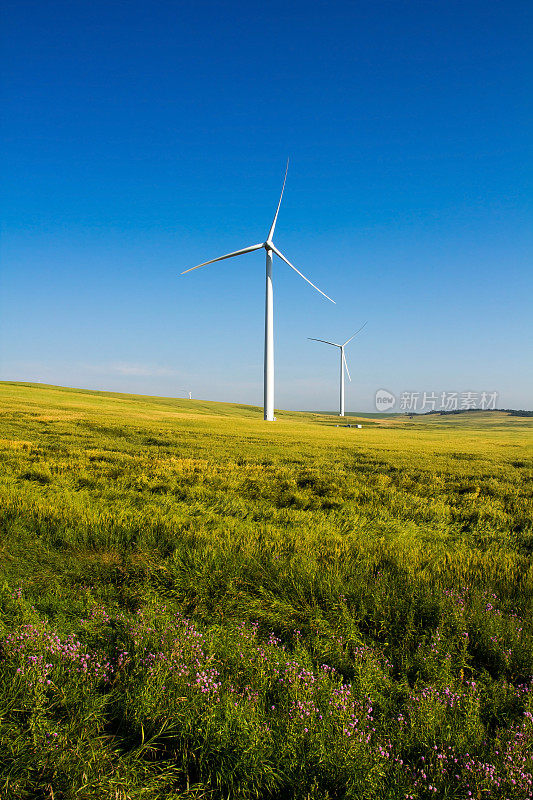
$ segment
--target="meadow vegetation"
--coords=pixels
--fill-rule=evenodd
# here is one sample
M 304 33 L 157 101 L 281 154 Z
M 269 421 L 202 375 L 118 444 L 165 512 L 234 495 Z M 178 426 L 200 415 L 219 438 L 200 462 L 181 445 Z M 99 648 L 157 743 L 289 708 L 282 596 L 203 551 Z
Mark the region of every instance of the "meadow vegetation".
M 7 800 L 263 798 L 267 800 L 411 800 L 426 798 L 529 799 L 533 794 L 533 545 L 531 420 L 498 413 L 362 420 L 363 430 L 339 428 L 335 417 L 279 412 L 277 424 L 264 424 L 259 408 L 73 390 L 5 382 L 0 385 L 0 797 Z

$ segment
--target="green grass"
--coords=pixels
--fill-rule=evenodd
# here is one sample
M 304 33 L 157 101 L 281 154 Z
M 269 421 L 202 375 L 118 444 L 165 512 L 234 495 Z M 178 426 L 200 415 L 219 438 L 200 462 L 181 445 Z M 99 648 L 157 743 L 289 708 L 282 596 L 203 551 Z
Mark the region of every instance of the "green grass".
M 531 796 L 533 632 L 532 420 L 496 412 L 443 416 L 348 418 L 363 429 L 336 427 L 339 418 L 322 414 L 278 412 L 276 425 L 264 424 L 261 409 L 247 406 L 87 391 L 32 384 L 2 383 L 0 387 L 1 516 L 0 671 L 0 796 L 4 798 L 290 798 L 485 798 L 523 800 Z

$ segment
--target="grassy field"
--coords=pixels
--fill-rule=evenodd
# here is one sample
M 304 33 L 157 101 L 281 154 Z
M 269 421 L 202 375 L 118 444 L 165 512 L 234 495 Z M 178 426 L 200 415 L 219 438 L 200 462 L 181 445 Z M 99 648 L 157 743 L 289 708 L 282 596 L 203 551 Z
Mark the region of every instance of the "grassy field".
M 254 407 L 93 392 L 4 382 L 0 386 L 0 514 L 0 798 L 19 800 L 222 798 L 408 800 L 415 798 L 484 798 L 526 800 L 533 794 L 533 631 L 532 420 L 500 414 L 362 419 L 363 429 L 337 428 L 334 416 L 279 412 L 276 425 L 264 424 L 261 410 Z

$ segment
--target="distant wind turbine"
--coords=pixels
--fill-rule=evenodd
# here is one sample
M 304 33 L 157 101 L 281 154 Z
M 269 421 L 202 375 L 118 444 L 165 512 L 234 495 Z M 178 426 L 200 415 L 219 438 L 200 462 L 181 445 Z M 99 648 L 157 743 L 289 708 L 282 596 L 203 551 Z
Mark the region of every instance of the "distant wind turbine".
M 231 258 L 264 248 L 266 252 L 266 286 L 265 309 L 265 334 L 264 357 L 264 421 L 274 421 L 274 352 L 273 329 L 273 293 L 272 270 L 273 252 L 322 295 L 332 302 L 336 303 L 323 292 L 304 275 L 277 249 L 272 241 L 285 186 L 289 160 L 287 164 L 281 193 L 273 221 L 265 242 L 256 244 L 211 260 L 184 271 L 182 275 L 199 268 L 215 262 Z
M 321 342 L 333 346 L 340 348 L 340 405 L 339 416 L 344 417 L 345 415 L 345 386 L 344 371 L 346 368 L 346 372 L 351 383 L 351 378 L 348 367 L 344 351 L 345 346 L 354 339 L 366 325 L 366 321 L 362 327 L 357 330 L 355 334 L 342 344 L 339 344 L 324 340 L 308 337 L 309 340 Z

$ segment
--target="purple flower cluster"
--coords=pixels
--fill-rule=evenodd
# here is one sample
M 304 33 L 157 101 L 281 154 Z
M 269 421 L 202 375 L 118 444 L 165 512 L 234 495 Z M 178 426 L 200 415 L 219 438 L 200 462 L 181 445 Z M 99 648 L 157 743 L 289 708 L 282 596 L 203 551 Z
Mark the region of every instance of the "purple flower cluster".
M 406 798 L 449 796 L 526 799 L 533 797 L 533 683 L 503 686 L 517 708 L 516 722 L 493 733 L 489 742 L 478 737 L 467 752 L 450 731 L 483 730 L 480 715 L 484 687 L 460 674 L 447 682 L 417 683 L 387 708 L 383 697 L 393 684 L 391 664 L 379 650 L 362 644 L 349 649 L 354 678 L 347 682 L 331 664 L 315 665 L 301 643 L 301 633 L 294 631 L 293 652 L 273 633 L 262 635 L 258 622 L 201 630 L 190 620 L 160 604 L 131 614 L 120 612 L 111 615 L 103 606 L 93 605 L 78 635 L 59 636 L 49 625 L 38 620 L 18 626 L 1 641 L 3 679 L 15 678 L 23 690 L 53 687 L 73 686 L 92 693 L 98 685 L 115 692 L 119 702 L 129 702 L 141 722 L 175 713 L 184 718 L 187 712 L 197 728 L 201 720 L 220 725 L 230 711 L 248 724 L 254 719 L 258 737 L 276 737 L 304 750 L 308 741 L 321 750 L 324 763 L 330 759 L 333 770 L 343 763 L 348 775 L 354 768 L 392 777 L 408 788 Z M 425 651 L 430 658 L 446 643 L 446 637 L 438 628 Z M 109 653 L 83 642 L 106 640 L 101 633 L 106 630 Z M 460 610 L 464 593 L 449 595 Z M 55 733 L 46 733 L 50 747 L 57 745 Z M 108 636 L 112 628 L 121 632 L 117 639 Z M 413 742 L 423 751 L 412 757 Z
M 450 745 L 446 747 L 435 745 L 427 758 L 422 756 L 415 767 L 404 766 L 406 773 L 411 775 L 413 788 L 418 794 L 407 794 L 406 798 L 414 798 L 428 791 L 442 797 L 443 787 L 451 785 L 462 792 L 461 796 L 478 798 L 483 797 L 492 800 L 513 797 L 529 800 L 533 795 L 533 728 L 530 715 L 527 711 L 522 722 L 513 726 L 507 734 L 501 753 L 497 748 L 492 755 L 498 757 L 498 763 L 473 755 L 468 752 L 460 754 Z
M 16 664 L 15 675 L 26 682 L 30 688 L 39 685 L 50 686 L 60 673 L 83 676 L 86 682 L 92 684 L 96 682 L 109 683 L 114 673 L 114 667 L 103 651 L 95 650 L 89 652 L 73 633 L 62 639 L 42 623 L 29 623 L 22 626 L 7 636 L 3 642 L 3 650 Z

